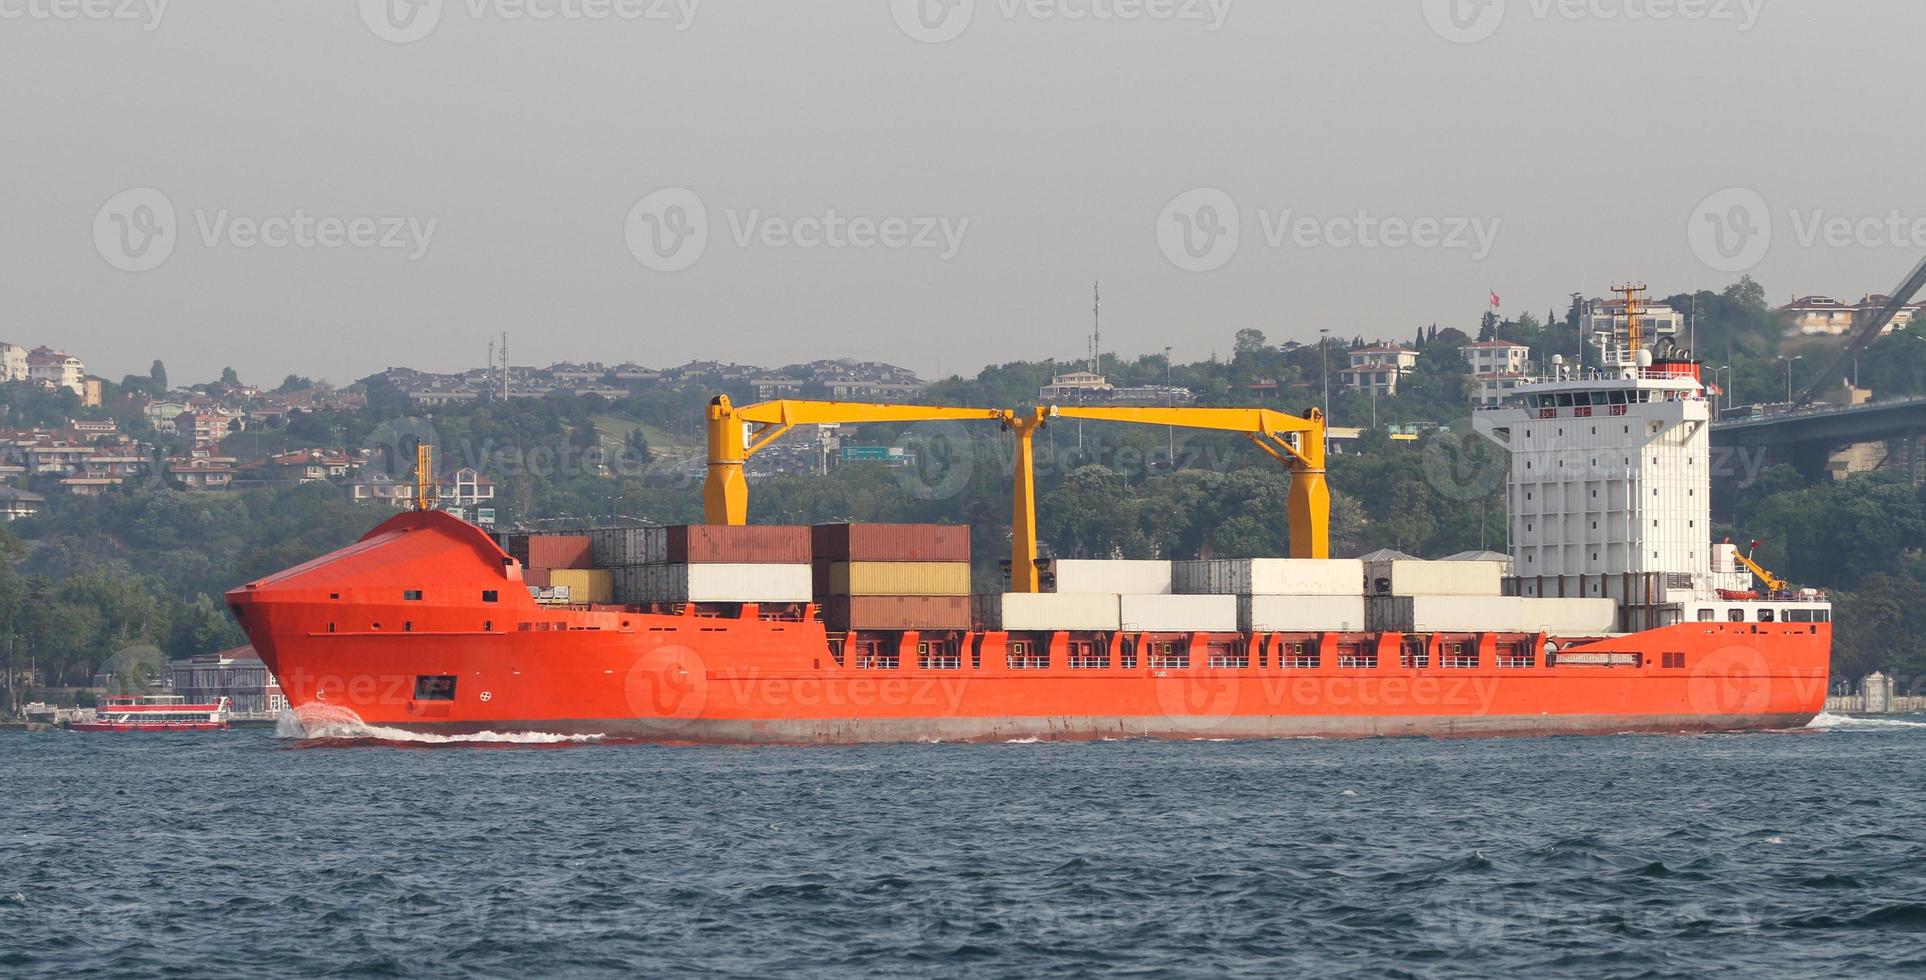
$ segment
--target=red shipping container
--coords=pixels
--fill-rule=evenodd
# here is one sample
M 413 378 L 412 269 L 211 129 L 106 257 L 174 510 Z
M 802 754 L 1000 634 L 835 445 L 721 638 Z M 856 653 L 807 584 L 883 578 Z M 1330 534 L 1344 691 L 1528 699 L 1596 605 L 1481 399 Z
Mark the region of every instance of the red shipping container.
M 906 524 L 824 524 L 812 528 L 812 542 L 815 558 L 832 561 L 898 561 L 968 562 L 971 556 L 970 529 L 962 525 Z
M 552 587 L 551 582 L 550 570 L 546 568 L 534 568 L 524 567 L 523 572 L 524 582 L 526 586 L 545 589 Z
M 529 567 L 550 568 L 584 569 L 592 567 L 590 539 L 587 535 L 531 535 L 526 538 L 526 556 L 517 556 Z
M 838 596 L 827 599 L 823 607 L 823 617 L 826 628 L 836 632 L 855 630 L 966 630 L 971 627 L 971 601 L 969 596 Z
M 668 564 L 809 564 L 811 560 L 810 528 L 801 526 L 759 526 L 685 525 L 666 528 Z

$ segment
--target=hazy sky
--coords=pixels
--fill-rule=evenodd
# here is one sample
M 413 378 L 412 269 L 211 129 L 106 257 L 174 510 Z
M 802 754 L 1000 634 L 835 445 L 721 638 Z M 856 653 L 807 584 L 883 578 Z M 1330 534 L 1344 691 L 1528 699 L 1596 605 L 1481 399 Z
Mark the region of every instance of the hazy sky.
M 885 359 L 931 374 L 1084 351 L 1092 280 L 1103 280 L 1105 349 L 1204 357 L 1250 326 L 1278 341 L 1334 332 L 1403 338 L 1425 323 L 1472 326 L 1496 290 L 1509 313 L 1538 312 L 1635 277 L 1664 292 L 1725 285 L 1747 268 L 1779 303 L 1792 293 L 1885 291 L 1926 251 L 1926 197 L 1916 106 L 1926 5 L 1912 0 L 1236 0 L 444 0 L 0 0 L 2 338 L 63 346 L 114 379 L 164 357 L 175 381 L 208 380 L 223 364 L 269 384 L 291 371 L 338 379 L 400 364 L 447 371 L 482 363 L 488 339 L 508 330 L 518 365 L 566 359 L 669 365 L 700 357 L 770 365 L 833 355 Z

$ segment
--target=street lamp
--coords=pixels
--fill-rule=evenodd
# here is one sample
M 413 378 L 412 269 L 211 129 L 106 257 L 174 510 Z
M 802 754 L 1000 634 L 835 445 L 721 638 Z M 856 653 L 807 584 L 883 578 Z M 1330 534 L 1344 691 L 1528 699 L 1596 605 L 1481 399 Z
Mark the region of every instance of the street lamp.
M 1320 352 L 1323 394 L 1323 409 L 1328 423 L 1330 412 L 1330 399 L 1328 365 L 1328 340 L 1330 331 L 1327 327 L 1319 329 L 1320 337 Z
M 1733 401 L 1730 383 L 1735 381 L 1735 365 L 1728 365 L 1724 366 L 1715 366 L 1711 368 L 1715 385 L 1721 373 L 1726 373 L 1728 384 L 1722 388 L 1726 396 L 1726 406 L 1728 410 L 1733 407 Z M 1715 394 L 1714 401 L 1715 414 L 1717 409 L 1717 398 Z
M 1174 385 L 1172 371 L 1172 347 L 1167 346 L 1163 349 L 1166 366 L 1166 389 L 1167 405 L 1174 408 Z M 1174 426 L 1167 426 L 1167 464 L 1173 473 L 1175 470 Z
M 1795 355 L 1789 358 L 1782 355 L 1777 359 L 1786 362 L 1787 379 L 1786 388 L 1786 407 L 1789 412 L 1792 408 L 1792 362 L 1803 359 L 1803 355 Z

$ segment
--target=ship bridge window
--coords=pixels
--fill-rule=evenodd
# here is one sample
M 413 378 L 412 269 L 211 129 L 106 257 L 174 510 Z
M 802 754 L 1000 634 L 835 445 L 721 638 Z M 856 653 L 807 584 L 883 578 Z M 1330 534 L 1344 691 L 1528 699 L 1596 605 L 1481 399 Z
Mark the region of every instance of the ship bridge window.
M 1810 609 L 1788 609 L 1784 611 L 1782 622 L 1789 622 L 1806 623 L 1815 622 L 1814 615 L 1815 611 Z
M 497 590 L 483 590 L 481 593 L 481 601 L 485 603 L 495 603 L 499 601 L 499 595 Z
M 1761 608 L 1758 612 L 1758 622 L 1765 623 L 1770 623 L 1774 622 L 1774 611 L 1769 608 Z
M 1559 393 L 1557 396 L 1557 407 L 1571 407 L 1573 404 L 1573 395 L 1569 393 Z
M 1620 390 L 1614 390 L 1608 393 L 1608 404 L 1621 405 L 1626 403 L 1626 395 L 1624 391 Z
M 1830 622 L 1830 609 L 1814 609 L 1814 622 L 1819 623 L 1825 623 Z
M 404 601 L 421 601 L 423 598 L 423 592 L 420 590 L 405 590 L 403 595 Z
M 1708 607 L 1697 609 L 1697 620 L 1700 622 L 1712 622 L 1714 619 L 1714 610 Z
M 1728 610 L 1727 618 L 1729 622 L 1739 623 L 1745 621 L 1745 609 L 1736 607 Z

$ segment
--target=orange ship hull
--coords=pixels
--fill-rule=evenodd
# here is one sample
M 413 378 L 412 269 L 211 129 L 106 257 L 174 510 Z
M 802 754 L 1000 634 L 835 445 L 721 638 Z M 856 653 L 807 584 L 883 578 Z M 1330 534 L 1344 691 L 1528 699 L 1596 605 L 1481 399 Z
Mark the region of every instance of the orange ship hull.
M 370 725 L 440 733 L 535 732 L 677 741 L 815 743 L 934 740 L 1320 737 L 1718 731 L 1801 727 L 1822 709 L 1829 674 L 1830 623 L 1690 623 L 1618 637 L 1550 637 L 1527 634 L 1199 634 L 1177 637 L 1019 635 L 1031 649 L 1013 657 L 1006 633 L 972 631 L 937 655 L 919 656 L 919 636 L 910 632 L 887 657 L 841 656 L 811 609 L 649 612 L 617 607 L 542 607 L 530 597 L 513 562 L 480 530 L 440 513 L 400 514 L 341 551 L 228 593 L 231 608 L 294 706 L 344 710 Z

